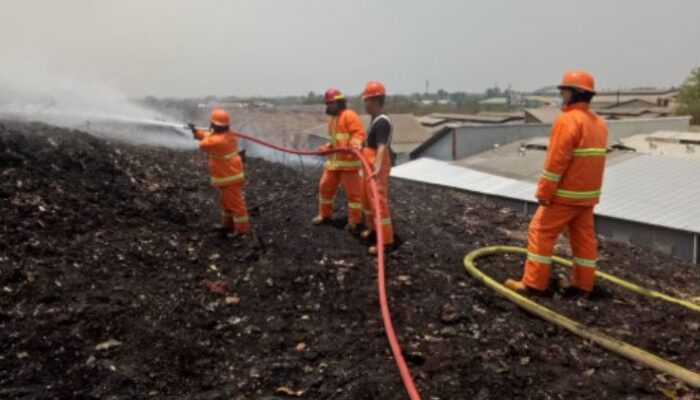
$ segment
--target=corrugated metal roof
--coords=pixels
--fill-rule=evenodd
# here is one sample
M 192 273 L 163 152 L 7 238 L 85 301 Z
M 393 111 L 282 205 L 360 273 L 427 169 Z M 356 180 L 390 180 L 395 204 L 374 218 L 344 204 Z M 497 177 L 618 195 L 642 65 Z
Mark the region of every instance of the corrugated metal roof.
M 557 107 L 543 107 L 541 108 L 529 108 L 524 110 L 525 114 L 529 114 L 540 123 L 545 123 L 550 124 L 554 122 L 557 117 L 561 114 L 561 109 Z
M 448 162 L 426 158 L 421 158 L 392 168 L 391 176 L 411 180 L 435 184 L 480 193 L 503 196 L 503 193 L 509 193 L 508 197 L 514 196 L 519 199 L 524 198 L 534 201 L 534 184 L 515 179 L 507 178 L 470 169 L 455 165 Z
M 615 105 L 632 101 L 636 100 L 640 100 L 652 104 L 657 104 L 657 100 L 660 98 L 666 98 L 660 95 L 632 94 L 622 94 L 618 96 L 617 94 L 598 94 L 592 98 L 591 103 L 593 107 L 602 106 Z
M 425 126 L 432 127 L 445 123 L 447 121 L 443 118 L 437 118 L 429 116 L 422 116 L 416 118 L 421 124 Z
M 620 108 L 627 108 L 631 107 L 635 108 L 644 107 L 656 107 L 658 102 L 652 102 L 648 100 L 642 99 L 633 99 L 611 105 L 611 107 Z
M 596 214 L 607 217 L 653 225 L 679 230 L 700 233 L 700 186 L 697 182 L 700 172 L 700 164 L 699 160 L 659 156 L 641 155 L 614 165 L 606 169 L 601 202 L 596 208 Z M 534 202 L 535 184 L 482 172 L 452 164 L 444 161 L 422 158 L 417 160 L 403 164 L 392 169 L 392 176 L 400 178 L 456 188 L 467 191 L 520 200 Z
M 596 110 L 595 111 L 596 113 L 603 116 L 639 116 L 647 114 L 661 115 L 665 116 L 672 115 L 674 111 L 670 108 L 662 107 L 614 107 Z
M 643 155 L 616 165 L 606 170 L 602 200 L 598 212 L 604 215 L 692 232 L 700 232 L 700 186 L 698 179 L 700 175 L 700 164 L 699 160 L 673 157 Z
M 694 142 L 700 141 L 700 134 L 696 132 L 682 132 L 661 131 L 652 134 L 648 136 L 647 141 L 656 141 L 673 143 Z
M 439 113 L 435 113 L 430 115 L 430 117 L 438 119 L 443 119 L 452 122 L 458 121 L 463 122 L 486 123 L 498 124 L 513 121 L 518 121 L 524 119 L 523 115 L 519 114 L 516 115 L 508 113 L 508 115 L 503 114 L 501 115 L 488 114 L 484 113 L 474 114 Z
M 667 90 L 625 91 L 599 91 L 597 95 L 593 98 L 592 104 L 595 106 L 607 106 L 621 104 L 636 100 L 640 100 L 652 104 L 657 104 L 657 99 L 666 99 L 671 100 L 679 93 L 674 88 Z M 554 104 L 559 97 L 558 94 L 553 93 L 549 94 L 536 94 L 523 96 L 527 100 L 535 100 L 550 104 Z
M 650 135 L 642 134 L 628 137 L 618 140 L 620 144 L 634 149 L 639 154 L 643 154 L 669 156 L 694 159 L 700 163 L 700 145 L 689 143 L 697 141 L 700 142 L 700 134 L 688 132 L 658 132 Z
M 468 157 L 457 160 L 455 164 L 468 168 L 500 176 L 533 182 L 538 182 L 546 154 L 546 149 L 549 143 L 549 137 L 538 137 L 533 139 L 522 140 L 506 144 L 490 150 Z M 606 166 L 608 167 L 636 156 L 633 151 L 611 151 L 606 158 Z
M 430 131 L 421 124 L 413 114 L 389 114 L 389 118 L 391 119 L 394 129 L 394 133 L 392 141 L 397 144 L 415 143 L 419 144 L 425 141 L 431 137 Z M 368 116 L 365 126 L 369 126 L 369 118 Z
M 521 112 L 515 111 L 481 111 L 476 114 L 482 116 L 508 117 L 509 117 L 517 119 L 522 118 L 522 116 Z

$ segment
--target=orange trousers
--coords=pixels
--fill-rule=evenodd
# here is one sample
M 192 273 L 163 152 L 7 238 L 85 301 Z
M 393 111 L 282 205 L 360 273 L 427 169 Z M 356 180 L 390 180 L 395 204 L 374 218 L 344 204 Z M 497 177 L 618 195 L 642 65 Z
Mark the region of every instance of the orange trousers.
M 391 169 L 391 162 L 388 150 L 385 153 L 385 159 L 382 164 L 382 168 L 377 176 L 375 181 L 379 197 L 380 209 L 382 220 L 382 231 L 385 245 L 390 244 L 394 242 L 394 235 L 390 212 L 388 204 L 388 182 Z M 363 177 L 364 188 L 363 205 L 367 228 L 372 231 L 376 230 L 373 207 L 373 198 L 370 186 L 370 179 L 367 177 Z M 368 161 L 373 166 L 376 158 L 376 150 L 369 148 L 363 148 L 363 155 Z
M 230 185 L 219 187 L 220 193 L 221 221 L 221 226 L 225 228 L 232 228 L 237 233 L 242 234 L 246 234 L 250 232 L 250 224 L 242 190 L 243 181 Z
M 576 206 L 552 203 L 546 206 L 539 206 L 530 223 L 528 234 L 528 254 L 522 281 L 526 286 L 543 291 L 549 287 L 553 249 L 558 236 L 564 228 L 568 228 L 574 264 L 571 282 L 573 286 L 588 292 L 593 290 L 595 276 L 597 256 L 597 247 L 594 229 L 594 215 L 592 206 Z
M 358 170 L 334 170 L 324 169 L 319 188 L 319 215 L 324 218 L 331 218 L 334 210 L 335 196 L 338 185 L 342 184 L 344 190 L 348 201 L 348 223 L 357 224 L 361 221 L 362 213 L 362 180 Z

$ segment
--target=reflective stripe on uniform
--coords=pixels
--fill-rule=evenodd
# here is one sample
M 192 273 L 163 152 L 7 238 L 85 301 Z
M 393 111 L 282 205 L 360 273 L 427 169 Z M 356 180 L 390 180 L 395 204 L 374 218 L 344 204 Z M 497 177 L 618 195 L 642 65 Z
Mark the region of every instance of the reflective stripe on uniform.
M 224 217 L 232 217 L 232 214 L 225 211 L 221 211 L 221 216 Z
M 560 180 L 561 176 L 561 175 L 556 174 L 545 170 L 543 170 L 541 175 L 542 177 L 543 178 L 552 181 L 557 182 Z
M 349 202 L 348 205 L 349 208 L 354 209 L 360 209 L 362 208 L 362 204 L 361 203 Z
M 209 157 L 213 158 L 218 159 L 230 160 L 238 156 L 238 152 L 236 151 L 234 152 L 222 155 L 211 155 L 210 153 Z
M 244 179 L 244 172 L 235 175 L 224 177 L 219 177 L 211 176 L 211 183 L 214 184 L 220 184 L 229 183 Z
M 344 161 L 334 160 L 330 160 L 325 163 L 326 167 L 331 168 L 342 167 L 361 167 L 361 162 L 359 161 Z
M 573 261 L 576 265 L 593 268 L 597 268 L 597 260 L 586 259 L 582 258 L 575 257 L 574 256 Z
M 331 199 L 320 197 L 319 198 L 319 203 L 321 204 L 330 205 L 334 204 L 335 200 L 335 198 L 329 198 Z
M 247 215 L 244 216 L 236 217 L 234 215 L 233 219 L 234 223 L 239 223 L 248 222 L 249 220 L 249 216 Z
M 370 215 L 374 213 L 373 210 L 365 210 L 367 209 L 363 210 L 364 213 Z
M 527 258 L 527 259 L 533 261 L 545 264 L 551 264 L 552 260 L 552 258 L 551 257 L 539 255 L 535 253 L 529 252 L 528 251 Z
M 600 196 L 601 192 L 600 190 L 592 191 L 573 191 L 569 190 L 557 189 L 554 194 L 561 197 L 575 199 L 587 199 L 596 198 Z
M 573 150 L 573 154 L 575 157 L 578 156 L 605 156 L 607 152 L 607 148 L 579 148 Z
M 344 141 L 350 140 L 351 137 L 350 134 L 346 133 L 335 133 L 335 136 L 336 140 L 346 140 Z
M 391 218 L 385 218 L 383 219 L 382 220 L 382 225 L 391 225 L 391 222 L 392 224 Z

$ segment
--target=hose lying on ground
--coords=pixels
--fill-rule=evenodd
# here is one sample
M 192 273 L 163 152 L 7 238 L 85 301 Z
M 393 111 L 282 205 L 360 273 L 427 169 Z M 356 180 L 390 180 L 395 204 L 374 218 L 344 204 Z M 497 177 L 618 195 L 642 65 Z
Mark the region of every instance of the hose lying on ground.
M 416 388 L 407 365 L 405 361 L 393 327 L 387 298 L 385 278 L 385 264 L 383 240 L 383 229 L 376 229 L 377 243 L 377 272 L 380 309 L 384 327 L 389 344 L 408 396 L 412 400 L 419 400 L 420 396 Z M 366 177 L 372 173 L 371 167 L 365 157 L 358 150 L 350 148 L 339 148 L 321 151 L 311 150 L 300 150 L 283 147 L 245 133 L 235 132 L 238 137 L 251 141 L 282 152 L 301 155 L 323 155 L 336 152 L 348 152 L 356 156 L 361 161 Z M 370 190 L 372 194 L 373 200 L 371 205 L 374 211 L 375 226 L 382 227 L 382 217 L 377 186 L 374 180 L 370 180 Z
M 544 319 L 622 356 L 670 375 L 693 387 L 700 388 L 700 374 L 687 369 L 627 343 L 614 338 L 565 317 L 505 287 L 478 269 L 475 264 L 476 259 L 490 255 L 504 253 L 527 254 L 527 250 L 519 247 L 501 246 L 479 248 L 467 254 L 464 259 L 464 265 L 469 273 L 497 293 L 504 296 L 520 307 L 543 319 Z M 605 273 L 596 271 L 596 276 L 639 294 L 677 304 L 700 313 L 700 306 L 696 304 L 641 287 L 635 284 Z M 571 267 L 573 262 L 559 257 L 552 257 L 555 263 Z

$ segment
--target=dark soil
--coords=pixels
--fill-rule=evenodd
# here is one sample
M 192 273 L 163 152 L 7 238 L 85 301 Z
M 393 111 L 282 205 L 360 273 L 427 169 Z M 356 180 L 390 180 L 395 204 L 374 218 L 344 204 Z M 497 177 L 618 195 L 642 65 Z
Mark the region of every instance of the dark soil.
M 246 193 L 255 235 L 242 241 L 223 238 L 210 229 L 219 220 L 215 189 L 208 187 L 205 160 L 197 151 L 176 151 L 108 143 L 85 134 L 41 125 L 4 122 L 0 130 L 0 398 L 27 399 L 67 398 L 270 399 L 400 399 L 406 397 L 382 328 L 376 291 L 376 266 L 363 245 L 342 230 L 342 221 L 319 227 L 308 224 L 315 212 L 318 171 L 308 175 L 257 159 L 248 160 Z M 693 398 L 693 392 L 673 379 L 608 352 L 524 312 L 471 278 L 461 264 L 468 250 L 494 244 L 522 245 L 527 219 L 488 202 L 459 192 L 392 180 L 393 221 L 403 244 L 388 256 L 387 277 L 391 308 L 399 339 L 424 399 L 620 399 Z M 557 288 L 537 300 L 573 318 L 696 370 L 700 370 L 700 316 L 681 308 L 631 294 L 600 281 L 590 301 L 561 295 Z M 676 260 L 615 242 L 601 241 L 601 268 L 647 286 L 690 297 L 700 296 L 700 269 Z M 520 274 L 522 258 L 502 255 L 481 261 L 483 268 L 499 279 Z

